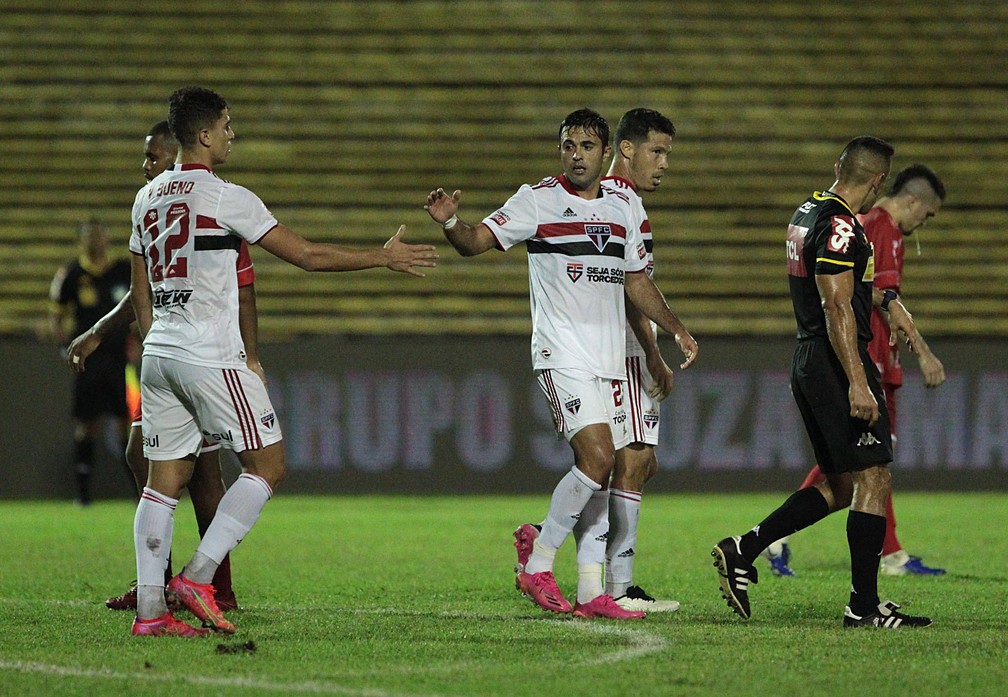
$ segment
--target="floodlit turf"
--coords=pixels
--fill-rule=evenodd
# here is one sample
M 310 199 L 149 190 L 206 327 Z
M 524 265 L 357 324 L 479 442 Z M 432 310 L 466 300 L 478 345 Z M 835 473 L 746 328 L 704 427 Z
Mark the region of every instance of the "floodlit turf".
M 133 578 L 132 503 L 104 501 L 82 511 L 67 503 L 0 503 L 0 695 L 203 695 L 328 694 L 376 697 L 403 695 L 814 695 L 1003 695 L 1008 693 L 1005 598 L 1008 574 L 1003 526 L 1008 508 L 1001 494 L 897 494 L 900 534 L 909 551 L 951 571 L 942 578 L 881 578 L 882 596 L 903 604 L 906 611 L 934 616 L 935 626 L 920 631 L 842 630 L 841 618 L 849 586 L 843 513 L 793 538 L 795 579 L 773 578 L 760 560 L 761 581 L 751 592 L 753 618 L 748 624 L 733 616 L 720 597 L 709 548 L 724 535 L 743 532 L 783 499 L 784 495 L 645 496 L 637 558 L 637 580 L 655 595 L 680 600 L 681 611 L 631 623 L 558 617 L 543 613 L 514 591 L 512 531 L 519 522 L 540 520 L 549 499 L 546 492 L 536 497 L 439 498 L 278 496 L 233 556 L 236 593 L 244 609 L 230 614 L 239 633 L 193 640 L 130 637 L 131 614 L 106 610 L 102 602 Z M 180 503 L 174 548 L 179 565 L 195 547 L 195 527 L 188 502 Z M 562 589 L 572 596 L 576 579 L 571 541 L 558 554 L 557 577 Z

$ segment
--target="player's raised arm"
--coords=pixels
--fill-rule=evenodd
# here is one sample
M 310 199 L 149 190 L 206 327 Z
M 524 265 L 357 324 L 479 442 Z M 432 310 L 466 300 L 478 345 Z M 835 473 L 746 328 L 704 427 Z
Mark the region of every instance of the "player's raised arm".
M 303 238 L 284 225 L 278 224 L 258 241 L 258 245 L 274 255 L 307 271 L 351 271 L 382 267 L 395 271 L 421 277 L 425 275 L 420 268 L 435 267 L 438 256 L 434 246 L 409 244 L 402 242 L 405 224 L 381 248 L 363 249 L 325 243 L 312 242 Z
M 450 197 L 441 187 L 428 194 L 425 208 L 433 220 L 442 226 L 445 235 L 450 244 L 463 256 L 474 256 L 490 250 L 497 246 L 496 238 L 487 226 L 481 223 L 474 226 L 469 225 L 457 217 L 458 203 L 462 192 L 456 189 Z

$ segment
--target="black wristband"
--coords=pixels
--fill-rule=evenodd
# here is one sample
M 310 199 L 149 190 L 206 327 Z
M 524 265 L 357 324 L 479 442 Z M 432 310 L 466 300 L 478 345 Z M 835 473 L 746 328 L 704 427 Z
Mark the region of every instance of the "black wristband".
M 883 298 L 879 306 L 883 311 L 888 311 L 889 305 L 891 301 L 898 298 L 898 294 L 894 291 L 890 289 L 886 289 L 883 294 Z

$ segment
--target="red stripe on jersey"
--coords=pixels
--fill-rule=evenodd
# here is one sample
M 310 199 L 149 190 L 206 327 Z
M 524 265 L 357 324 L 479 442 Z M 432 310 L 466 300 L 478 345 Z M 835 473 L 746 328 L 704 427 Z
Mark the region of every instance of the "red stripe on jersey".
M 630 180 L 620 176 L 606 176 L 601 179 L 601 183 L 610 184 L 618 188 L 627 188 L 635 192 L 638 190 L 636 188 Z
M 196 219 L 196 229 L 225 229 L 218 224 L 215 218 L 209 216 L 197 214 Z
M 538 226 L 535 237 L 542 239 L 552 237 L 586 235 L 586 225 L 605 225 L 609 228 L 610 236 L 626 240 L 626 231 L 623 227 L 613 223 L 560 222 L 562 223 L 549 223 Z
M 547 177 L 538 183 L 530 188 L 536 189 L 543 188 L 555 188 L 560 182 L 556 178 L 552 177 Z
M 601 188 L 611 194 L 616 196 L 628 204 L 630 201 L 629 196 L 622 192 L 612 188 L 606 186 L 602 186 Z
M 245 287 L 253 284 L 255 280 L 255 275 L 247 243 L 243 238 L 239 250 L 236 265 L 236 270 L 239 287 Z

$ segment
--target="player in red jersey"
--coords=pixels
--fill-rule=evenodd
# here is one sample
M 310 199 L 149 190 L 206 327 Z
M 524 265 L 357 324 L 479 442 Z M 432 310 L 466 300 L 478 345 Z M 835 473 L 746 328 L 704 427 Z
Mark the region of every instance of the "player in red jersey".
M 874 288 L 899 294 L 902 280 L 905 247 L 904 238 L 910 236 L 937 214 L 946 195 L 944 184 L 930 168 L 921 164 L 916 164 L 897 172 L 887 192 L 868 213 L 858 216 L 874 249 Z M 896 441 L 896 392 L 903 382 L 898 343 L 892 342 L 890 328 L 881 311 L 876 308 L 872 313 L 871 326 L 873 337 L 867 349 L 880 372 L 895 445 Z M 891 496 L 887 503 L 886 529 L 880 571 L 887 575 L 940 575 L 946 573 L 945 569 L 926 566 L 919 557 L 909 555 L 903 548 L 896 535 L 896 521 Z M 921 336 L 916 343 L 917 355 L 925 386 L 932 389 L 945 381 L 945 369 Z M 775 575 L 791 577 L 789 541 L 785 538 L 767 548 L 765 554 Z M 825 478 L 817 464 L 803 481 L 802 488 L 816 485 Z
M 225 492 L 219 457 L 220 444 L 205 443 L 194 466 L 194 478 L 188 487 L 201 537 L 207 529 Z M 86 362 L 108 335 L 122 332 L 135 318 L 130 296 L 128 292 L 116 307 L 70 343 L 66 360 L 77 373 L 84 373 Z M 242 245 L 236 267 L 239 289 L 239 321 L 250 368 L 263 376 L 257 353 L 257 317 L 254 283 L 254 272 L 247 245 Z M 179 146 L 170 132 L 167 121 L 161 121 L 152 128 L 144 140 L 144 161 L 142 166 L 146 180 L 151 181 L 174 162 Z M 149 463 L 143 452 L 140 401 L 131 413 L 131 425 L 126 448 L 126 459 L 136 481 L 138 492 L 142 492 L 147 480 Z M 225 556 L 213 580 L 218 605 L 225 611 L 238 608 L 232 585 L 230 558 Z M 107 599 L 106 606 L 114 610 L 136 610 L 136 587 L 135 582 L 124 594 Z M 169 558 L 165 582 L 170 580 L 172 572 Z

